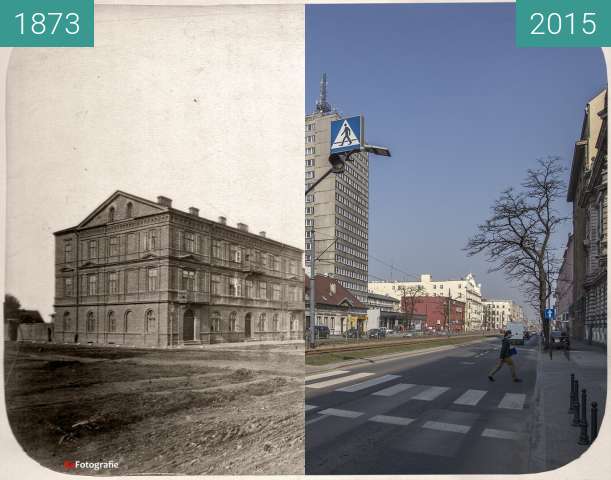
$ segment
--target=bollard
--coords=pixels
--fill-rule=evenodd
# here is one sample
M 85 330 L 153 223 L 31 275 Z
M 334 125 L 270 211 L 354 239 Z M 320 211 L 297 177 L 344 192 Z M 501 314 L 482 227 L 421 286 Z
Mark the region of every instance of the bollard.
M 574 408 L 573 412 L 574 414 L 572 422 L 572 426 L 580 426 L 580 411 L 578 391 L 579 391 L 579 381 L 575 379 L 575 393 L 573 407 Z
M 597 436 L 597 402 L 592 402 L 591 407 L 591 443 L 593 443 Z
M 581 429 L 579 438 L 578 443 L 580 445 L 589 445 L 589 441 L 587 427 L 588 427 L 586 411 L 587 397 L 586 389 L 582 389 L 582 395 L 581 404 L 582 408 L 581 415 L 581 420 L 580 425 Z
M 574 386 L 575 378 L 575 374 L 572 373 L 570 376 L 570 395 L 569 408 L 567 413 L 573 413 L 574 402 L 574 398 L 575 384 Z

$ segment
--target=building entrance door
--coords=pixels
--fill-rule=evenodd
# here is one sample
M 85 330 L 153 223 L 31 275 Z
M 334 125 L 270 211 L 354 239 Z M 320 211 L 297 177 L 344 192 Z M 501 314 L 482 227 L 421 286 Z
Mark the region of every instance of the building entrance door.
M 248 313 L 245 317 L 245 337 L 249 338 L 250 336 L 251 338 L 251 324 L 252 318 L 250 313 Z
M 191 310 L 187 310 L 184 315 L 183 320 L 183 341 L 187 341 L 194 340 L 194 315 Z

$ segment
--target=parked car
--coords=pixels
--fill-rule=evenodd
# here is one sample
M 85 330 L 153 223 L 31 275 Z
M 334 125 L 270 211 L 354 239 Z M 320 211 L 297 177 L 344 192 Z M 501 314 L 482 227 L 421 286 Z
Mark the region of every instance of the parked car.
M 315 325 L 315 332 L 316 338 L 328 338 L 330 334 L 330 328 L 324 325 Z
M 392 329 L 387 327 L 381 327 L 380 330 L 384 331 L 384 332 L 386 336 L 390 335 L 394 335 L 395 333 L 396 332 Z
M 343 336 L 347 338 L 356 338 L 359 336 L 356 328 L 351 328 L 342 333 L 342 337 Z
M 551 348 L 563 348 L 569 351 L 570 347 L 570 340 L 568 335 L 566 331 L 552 330 L 551 333 Z
M 381 329 L 371 329 L 367 331 L 367 336 L 370 338 L 384 338 L 386 335 L 385 330 Z

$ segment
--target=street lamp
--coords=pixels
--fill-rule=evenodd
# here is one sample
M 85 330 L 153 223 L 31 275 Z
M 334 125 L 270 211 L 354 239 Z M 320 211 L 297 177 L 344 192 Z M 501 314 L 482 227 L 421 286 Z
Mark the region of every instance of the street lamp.
M 376 155 L 390 157 L 391 153 L 388 147 L 375 146 L 363 144 L 357 149 L 341 153 L 334 153 L 329 156 L 328 161 L 332 167 L 325 173 L 304 192 L 306 196 L 331 173 L 339 174 L 344 173 L 346 162 L 352 161 L 351 156 L 357 153 L 364 152 L 371 153 Z M 310 254 L 310 290 L 309 299 L 310 303 L 309 307 L 310 313 L 310 348 L 315 348 L 315 259 L 315 230 L 313 226 L 311 233 L 311 238 L 310 243 L 311 247 Z

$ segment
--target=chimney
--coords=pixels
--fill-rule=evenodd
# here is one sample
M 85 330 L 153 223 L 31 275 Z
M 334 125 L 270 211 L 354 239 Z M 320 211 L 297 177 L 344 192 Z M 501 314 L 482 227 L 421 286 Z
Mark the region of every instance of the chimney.
M 226 225 L 227 221 L 226 217 L 222 216 L 219 216 L 218 219 L 218 223 L 223 224 L 221 225 Z
M 266 236 L 266 232 L 264 231 L 260 231 L 259 234 L 260 236 L 265 238 Z
M 189 209 L 189 213 L 194 216 L 199 216 L 199 209 L 194 207 L 190 207 Z
M 172 207 L 172 199 L 169 198 L 164 196 L 158 196 L 157 199 L 157 203 L 160 205 L 170 208 Z
M 245 232 L 248 232 L 248 225 L 243 223 L 238 223 L 237 226 L 238 229 Z
M 330 283 L 330 293 L 331 295 L 335 295 L 336 293 L 336 284 L 334 283 Z

